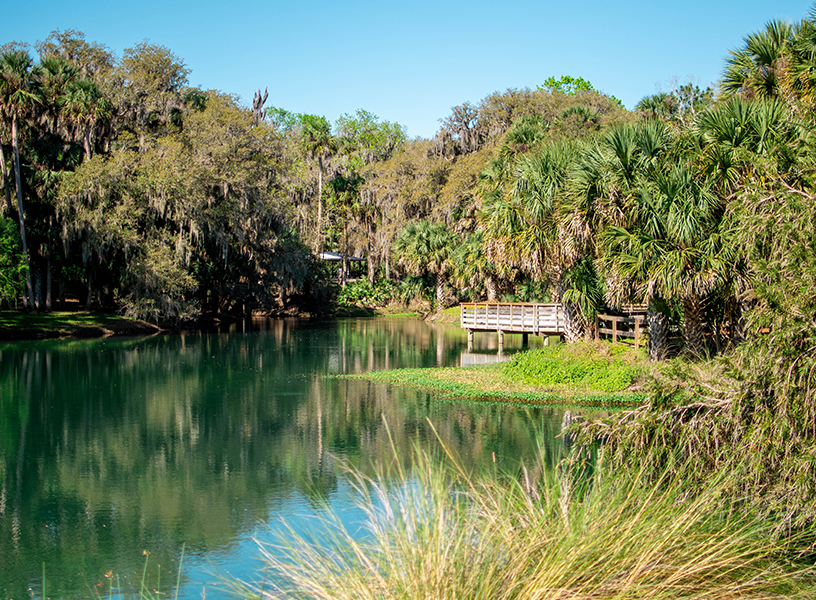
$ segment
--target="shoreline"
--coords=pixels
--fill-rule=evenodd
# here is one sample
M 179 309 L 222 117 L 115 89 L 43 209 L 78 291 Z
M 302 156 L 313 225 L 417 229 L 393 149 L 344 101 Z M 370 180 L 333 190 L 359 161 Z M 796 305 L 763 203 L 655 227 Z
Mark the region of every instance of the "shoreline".
M 28 312 L 12 309 L 0 310 L 0 342 L 28 341 L 50 339 L 87 339 L 132 336 L 145 336 L 163 333 L 175 333 L 188 330 L 206 330 L 228 323 L 239 323 L 243 318 L 230 314 L 202 314 L 196 321 L 179 325 L 159 325 L 106 312 L 88 311 L 76 307 L 48 312 Z M 321 315 L 311 313 L 270 315 L 254 313 L 253 318 L 282 318 L 293 317 L 307 320 L 317 318 L 372 318 L 394 316 L 423 316 L 412 312 L 392 312 L 381 309 L 354 307 L 346 307 Z
M 45 313 L 26 313 L 18 311 L 0 311 L 0 342 L 9 342 L 54 339 L 85 339 L 127 336 L 142 336 L 153 335 L 167 331 L 167 329 L 142 321 L 127 318 L 112 314 L 70 310 Z

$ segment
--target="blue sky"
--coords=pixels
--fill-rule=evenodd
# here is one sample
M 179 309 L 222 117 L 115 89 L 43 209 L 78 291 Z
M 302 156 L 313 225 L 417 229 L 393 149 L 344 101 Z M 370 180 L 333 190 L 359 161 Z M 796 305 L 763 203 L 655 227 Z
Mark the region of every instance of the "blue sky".
M 169 48 L 191 69 L 190 84 L 235 94 L 248 104 L 257 88 L 269 88 L 268 105 L 325 116 L 332 121 L 361 107 L 386 120 L 406 125 L 410 136 L 432 137 L 453 106 L 468 101 L 475 104 L 488 94 L 510 88 L 535 87 L 550 76 L 579 75 L 631 108 L 644 96 L 669 89 L 673 81 L 693 81 L 703 86 L 717 81 L 729 50 L 740 46 L 744 36 L 763 27 L 771 19 L 798 20 L 806 16 L 812 5 L 810 0 L 720 0 L 583 2 L 508 0 L 501 2 L 442 0 L 392 2 L 303 0 L 296 2 L 234 0 L 230 2 L 154 0 L 131 2 L 88 0 L 76 2 L 32 0 L 7 4 L 0 17 L 0 43 L 15 41 L 34 43 L 56 29 L 84 31 L 88 40 L 102 43 L 117 54 L 146 39 Z

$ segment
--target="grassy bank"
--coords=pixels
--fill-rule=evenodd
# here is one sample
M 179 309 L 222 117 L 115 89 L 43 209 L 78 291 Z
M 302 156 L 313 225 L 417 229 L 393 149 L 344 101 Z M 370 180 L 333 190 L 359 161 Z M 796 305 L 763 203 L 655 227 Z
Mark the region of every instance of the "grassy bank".
M 604 407 L 631 407 L 643 402 L 642 381 L 652 368 L 643 352 L 624 346 L 614 346 L 605 342 L 588 342 L 574 345 L 556 345 L 515 355 L 511 361 L 506 363 L 460 367 L 393 370 L 360 374 L 352 376 L 396 385 L 404 385 L 426 389 L 445 399 L 481 402 L 499 402 L 532 405 L 558 405 Z
M 16 311 L 0 311 L 0 339 L 13 340 L 76 337 L 101 337 L 119 335 L 127 336 L 134 335 L 149 335 L 161 330 L 157 327 L 145 322 L 126 318 L 113 314 L 106 314 L 72 311 L 58 311 L 47 313 L 28 313 Z
M 344 526 L 340 517 L 329 513 L 304 536 L 292 530 L 284 532 L 277 545 L 262 546 L 263 567 L 256 582 L 228 582 L 237 595 L 245 598 L 380 599 L 476 599 L 509 600 L 558 598 L 585 599 L 757 599 L 810 597 L 815 583 L 812 572 L 787 559 L 784 544 L 771 541 L 770 525 L 748 513 L 735 513 L 722 500 L 723 480 L 714 478 L 692 498 L 677 479 L 667 476 L 651 488 L 644 488 L 636 470 L 613 477 L 583 478 L 567 470 L 552 470 L 542 461 L 524 470 L 521 476 L 487 472 L 470 474 L 453 459 L 435 459 L 418 452 L 412 471 L 382 469 L 373 479 L 352 472 L 365 518 L 364 528 Z

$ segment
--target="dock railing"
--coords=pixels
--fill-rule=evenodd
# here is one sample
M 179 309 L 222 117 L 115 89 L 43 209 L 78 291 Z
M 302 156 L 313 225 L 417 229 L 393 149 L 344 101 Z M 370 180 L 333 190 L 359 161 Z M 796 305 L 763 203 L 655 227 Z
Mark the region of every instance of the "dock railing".
M 563 332 L 564 316 L 561 304 L 480 302 L 460 304 L 460 326 L 469 331 L 499 331 L 509 333 L 531 333 L 536 335 L 545 334 L 557 335 Z
M 645 333 L 649 330 L 645 314 L 637 314 L 630 316 L 623 316 L 607 315 L 603 315 L 597 315 L 595 321 L 595 339 L 598 340 L 604 337 L 611 337 L 613 343 L 618 343 L 619 338 L 624 338 L 633 339 L 635 348 L 638 348 L 643 341 Z

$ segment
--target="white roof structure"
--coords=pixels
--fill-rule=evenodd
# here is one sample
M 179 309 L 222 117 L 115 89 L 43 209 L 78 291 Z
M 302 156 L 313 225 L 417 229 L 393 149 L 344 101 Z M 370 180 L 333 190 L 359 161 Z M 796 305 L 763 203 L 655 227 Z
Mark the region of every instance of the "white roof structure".
M 321 252 L 318 256 L 320 259 L 330 261 L 343 261 L 343 255 L 339 253 L 331 252 Z M 347 256 L 347 261 L 363 261 L 366 259 L 359 257 L 351 256 Z

